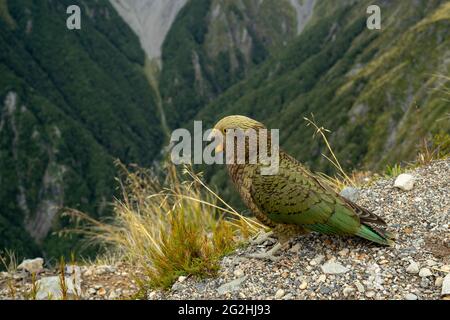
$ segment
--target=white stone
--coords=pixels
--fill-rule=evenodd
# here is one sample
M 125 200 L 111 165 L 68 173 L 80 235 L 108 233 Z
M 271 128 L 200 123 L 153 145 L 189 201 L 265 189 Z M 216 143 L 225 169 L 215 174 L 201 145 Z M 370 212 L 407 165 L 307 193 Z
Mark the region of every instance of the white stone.
M 109 300 L 114 300 L 118 298 L 119 297 L 115 291 L 112 291 L 108 297 Z
M 435 281 L 435 286 L 439 288 L 443 285 L 444 278 L 442 277 L 437 277 Z
M 28 259 L 23 261 L 17 268 L 17 269 L 21 270 L 25 270 L 31 274 L 34 273 L 36 274 L 43 270 L 43 266 L 44 260 L 43 258 L 38 258 L 34 259 Z
M 394 185 L 394 187 L 396 187 L 400 189 L 405 191 L 409 191 L 413 189 L 414 185 L 414 180 L 415 180 L 413 176 L 409 174 L 400 174 L 396 179 Z
M 178 282 L 183 282 L 188 278 L 185 276 L 180 276 L 179 275 Z
M 437 265 L 437 262 L 433 260 L 429 259 L 428 261 L 427 259 L 427 266 L 431 267 L 435 267 L 433 266 Z
M 243 275 L 244 277 L 244 273 L 241 269 L 237 269 L 234 271 L 234 275 L 238 278 L 242 277 Z
M 443 265 L 440 269 L 441 271 L 446 273 L 450 273 L 450 265 Z
M 299 286 L 300 290 L 305 290 L 307 288 L 308 284 L 306 281 L 303 281 L 300 286 L 300 288 Z
M 365 292 L 365 288 L 358 280 L 355 284 L 355 285 L 357 288 L 357 289 L 360 293 L 364 293 Z
M 328 261 L 321 267 L 323 272 L 326 274 L 341 274 L 345 273 L 349 271 L 350 270 L 339 263 L 338 262 L 334 262 Z
M 355 290 L 355 289 L 350 287 L 346 287 L 345 289 L 344 287 L 343 294 L 346 298 L 347 297 L 352 294 Z
M 415 274 L 419 273 L 420 269 L 419 271 L 419 266 L 415 261 L 411 261 L 409 266 L 406 268 L 406 272 L 411 274 Z
M 437 262 L 433 260 L 430 259 L 426 261 L 427 265 L 427 266 L 432 267 L 438 264 L 437 263 Z
M 62 298 L 61 281 L 59 276 L 54 276 L 41 279 L 36 283 L 38 290 L 36 297 L 37 300 L 45 300 L 49 299 L 54 300 L 59 300 Z M 67 289 L 67 295 L 70 297 L 82 297 L 81 285 L 81 281 L 74 281 L 74 277 L 65 277 L 65 282 Z
M 442 286 L 441 295 L 443 296 L 450 295 L 450 273 L 446 275 L 443 281 Z
M 349 249 L 345 248 L 340 251 L 338 253 L 339 256 L 344 257 L 348 255 L 349 253 Z
M 410 293 L 409 293 L 405 295 L 405 299 L 408 300 L 418 300 L 418 299 L 417 295 Z
M 283 289 L 279 289 L 279 291 L 278 289 L 275 295 L 275 299 L 279 299 L 283 297 L 285 295 L 285 291 Z
M 426 268 L 422 268 L 419 273 L 419 276 L 422 277 L 427 277 L 432 276 L 432 271 L 431 273 L 430 269 Z
M 78 277 L 82 276 L 81 275 L 81 268 L 79 266 L 73 265 L 68 265 L 65 267 L 65 271 L 66 275 L 76 275 Z

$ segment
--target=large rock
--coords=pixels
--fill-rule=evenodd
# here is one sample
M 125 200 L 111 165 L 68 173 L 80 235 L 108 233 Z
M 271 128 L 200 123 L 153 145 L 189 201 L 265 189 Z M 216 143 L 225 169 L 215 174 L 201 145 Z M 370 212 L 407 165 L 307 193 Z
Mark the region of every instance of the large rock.
M 409 174 L 400 174 L 396 179 L 394 185 L 394 187 L 396 187 L 400 189 L 405 191 L 409 191 L 413 189 L 415 180 L 413 176 Z
M 61 281 L 59 276 L 53 276 L 40 279 L 37 284 L 38 291 L 36 297 L 37 300 L 59 300 L 63 298 L 61 287 Z M 65 277 L 65 281 L 67 289 L 67 298 L 72 299 L 82 297 L 81 283 L 81 279 L 76 273 L 70 277 Z
M 43 270 L 43 266 L 44 260 L 43 258 L 37 258 L 35 259 L 28 259 L 23 261 L 17 268 L 20 270 L 24 270 L 30 273 L 31 274 L 37 274 Z
M 449 296 L 450 294 L 450 273 L 446 275 L 443 281 L 442 286 L 441 295 L 444 296 Z

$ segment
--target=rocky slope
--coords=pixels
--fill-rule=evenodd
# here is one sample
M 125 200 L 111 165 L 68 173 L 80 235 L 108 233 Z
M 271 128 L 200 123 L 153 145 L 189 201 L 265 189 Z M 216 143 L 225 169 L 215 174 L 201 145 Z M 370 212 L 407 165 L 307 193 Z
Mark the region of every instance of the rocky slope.
M 178 13 L 182 8 L 186 4 L 187 0 L 135 0 L 131 1 L 127 0 L 110 0 L 111 3 L 124 20 L 133 30 L 139 38 L 142 46 L 147 55 L 151 59 L 160 59 L 161 55 L 161 47 L 170 28 Z
M 266 261 L 250 258 L 249 254 L 268 249 L 274 242 L 270 239 L 259 245 L 250 245 L 224 258 L 217 278 L 203 280 L 181 277 L 168 292 L 152 291 L 146 296 L 150 299 L 371 299 L 431 299 L 450 298 L 450 176 L 450 159 L 435 162 L 409 172 L 414 178 L 413 190 L 405 191 L 394 187 L 394 179 L 382 179 L 360 189 L 357 194 L 357 203 L 370 209 L 385 219 L 391 231 L 397 234 L 396 246 L 388 248 L 377 246 L 360 239 L 312 234 L 292 239 L 290 249 L 280 252 L 277 261 Z M 79 275 L 80 297 L 86 299 L 103 299 L 128 298 L 138 291 L 134 279 L 141 275 L 132 267 L 121 263 L 114 266 L 83 266 L 77 269 Z M 0 298 L 11 298 L 11 282 L 19 298 L 30 291 L 30 277 L 25 273 L 2 273 L 0 277 Z M 48 277 L 56 274 L 51 270 L 45 270 L 38 278 L 45 283 L 49 282 Z M 68 274 L 69 280 L 75 276 Z M 69 273 L 75 270 L 68 268 Z

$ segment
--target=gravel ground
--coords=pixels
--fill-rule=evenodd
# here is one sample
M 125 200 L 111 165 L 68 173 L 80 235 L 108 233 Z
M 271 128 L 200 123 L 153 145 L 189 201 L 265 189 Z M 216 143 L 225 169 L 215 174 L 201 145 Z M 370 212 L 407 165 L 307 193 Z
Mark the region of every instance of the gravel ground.
M 319 299 L 450 299 L 441 295 L 443 285 L 450 284 L 450 159 L 438 161 L 409 173 L 416 179 L 412 191 L 403 191 L 394 187 L 394 179 L 376 181 L 372 185 L 359 190 L 357 203 L 370 209 L 385 219 L 389 226 L 389 230 L 395 232 L 398 238 L 394 247 L 380 247 L 361 239 L 328 236 L 312 233 L 292 240 L 290 249 L 278 252 L 278 261 L 261 260 L 248 257 L 250 253 L 257 253 L 268 250 L 276 241 L 270 238 L 260 245 L 249 245 L 222 259 L 218 278 L 202 280 L 181 277 L 169 291 L 152 291 L 147 294 L 149 299 Z M 137 287 L 130 275 L 136 275 L 136 270 L 131 266 L 120 263 L 114 266 L 83 266 L 79 268 L 81 299 L 127 299 L 137 293 Z M 0 299 L 24 299 L 31 290 L 31 277 L 24 273 L 10 274 L 0 271 Z M 43 270 L 37 277 L 41 280 L 57 274 L 57 270 Z
M 248 254 L 267 250 L 274 242 L 269 240 L 261 246 L 252 245 L 222 259 L 220 275 L 215 279 L 199 280 L 181 277 L 169 292 L 154 291 L 149 293 L 149 299 L 410 299 L 440 299 L 443 279 L 450 271 L 450 160 L 446 159 L 410 172 L 415 178 L 414 188 L 410 191 L 403 191 L 394 187 L 394 179 L 378 180 L 368 187 L 360 190 L 357 203 L 370 209 L 385 219 L 389 226 L 389 230 L 395 232 L 398 238 L 394 247 L 380 247 L 359 239 L 328 236 L 313 233 L 293 239 L 291 249 L 280 252 L 278 261 L 264 261 L 248 257 Z

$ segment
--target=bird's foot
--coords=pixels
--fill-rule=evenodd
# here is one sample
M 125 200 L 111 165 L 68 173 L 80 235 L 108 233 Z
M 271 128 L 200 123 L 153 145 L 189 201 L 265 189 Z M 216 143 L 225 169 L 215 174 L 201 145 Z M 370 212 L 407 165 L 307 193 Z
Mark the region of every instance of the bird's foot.
M 258 234 L 255 238 L 251 239 L 250 244 L 255 245 L 259 245 L 270 239 L 272 239 L 271 236 L 273 235 L 273 231 L 268 231 L 270 232 L 262 232 Z
M 276 261 L 280 258 L 273 255 L 280 250 L 283 246 L 281 243 L 277 243 L 269 250 L 263 253 L 255 254 L 249 254 L 248 256 L 251 258 L 261 259 L 265 260 L 265 259 L 273 261 Z

